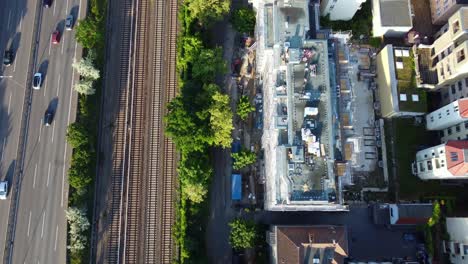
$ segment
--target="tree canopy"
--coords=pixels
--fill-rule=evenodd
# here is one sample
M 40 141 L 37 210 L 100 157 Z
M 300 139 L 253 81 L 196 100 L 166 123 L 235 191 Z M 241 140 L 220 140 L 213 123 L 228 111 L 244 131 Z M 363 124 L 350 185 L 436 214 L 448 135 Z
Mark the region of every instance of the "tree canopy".
M 254 11 L 250 8 L 247 8 L 243 7 L 245 8 L 240 8 L 234 11 L 231 17 L 231 22 L 235 30 L 241 33 L 247 33 L 251 34 L 253 33 L 255 29 L 256 19 L 256 15 Z
M 193 62 L 192 74 L 193 78 L 205 84 L 212 83 L 215 79 L 216 75 L 219 74 L 225 73 L 227 69 L 226 67 L 226 63 L 223 58 L 221 48 L 215 48 L 213 49 L 202 49 L 195 58 Z
M 233 164 L 233 168 L 237 170 L 241 169 L 256 162 L 257 157 L 255 153 L 245 149 L 244 149 L 239 152 L 235 153 L 231 153 L 231 156 L 234 160 Z
M 241 120 L 245 120 L 248 117 L 249 113 L 253 112 L 255 109 L 255 108 L 250 102 L 248 96 L 241 96 L 237 105 L 237 114 Z
M 85 210 L 74 207 L 69 207 L 65 212 L 67 220 L 69 225 L 69 229 L 70 243 L 68 247 L 73 254 L 82 250 L 86 247 L 87 243 L 87 237 L 85 232 L 90 228 L 90 224 L 86 216 Z
M 221 20 L 225 15 L 229 13 L 230 9 L 230 5 L 231 1 L 229 0 L 192 0 L 187 3 L 188 10 L 190 11 L 190 17 L 197 19 L 199 23 L 205 26 L 208 26 L 214 22 Z
M 84 124 L 76 122 L 71 124 L 70 124 L 67 129 L 67 135 L 66 133 L 67 142 L 73 147 L 71 148 L 76 148 L 82 146 L 89 146 L 90 143 L 89 138 L 89 130 Z
M 80 21 L 76 27 L 76 40 L 85 48 L 91 48 L 100 47 L 104 42 L 104 32 L 99 28 L 103 26 L 101 22 L 89 17 Z
M 230 147 L 232 140 L 231 133 L 234 127 L 233 126 L 232 119 L 233 115 L 229 105 L 229 96 L 216 91 L 212 97 L 213 101 L 208 111 L 210 114 L 210 123 L 211 129 L 214 133 L 213 138 L 213 145 L 218 146 L 225 148 Z
M 236 219 L 229 223 L 231 230 L 229 239 L 230 243 L 233 248 L 238 250 L 242 249 L 253 248 L 255 244 L 257 233 L 256 235 L 257 229 L 255 223 L 252 221 L 240 219 Z

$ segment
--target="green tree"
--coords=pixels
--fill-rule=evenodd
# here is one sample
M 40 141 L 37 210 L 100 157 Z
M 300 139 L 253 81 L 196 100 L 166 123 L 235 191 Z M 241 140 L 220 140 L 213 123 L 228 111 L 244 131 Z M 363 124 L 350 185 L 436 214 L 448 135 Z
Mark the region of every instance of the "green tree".
M 181 54 L 177 57 L 178 67 L 178 68 L 182 70 L 182 69 L 185 70 L 188 64 L 193 62 L 202 49 L 203 48 L 203 44 L 200 38 L 199 38 L 195 36 L 182 36 L 179 41 L 181 44 L 182 50 L 182 54 Z
M 216 91 L 212 97 L 213 101 L 208 110 L 210 117 L 210 126 L 213 133 L 213 146 L 219 146 L 225 148 L 231 146 L 232 140 L 231 133 L 234 128 L 232 122 L 233 115 L 229 105 L 229 96 Z
M 80 209 L 75 207 L 70 207 L 65 211 L 67 220 L 69 225 L 70 244 L 67 248 L 74 254 L 78 253 L 86 248 L 87 244 L 87 236 L 85 232 L 90 228 L 90 224 L 86 216 L 86 212 L 84 209 Z
M 165 117 L 165 121 L 166 125 L 165 129 L 166 133 L 174 142 L 179 150 L 183 153 L 188 153 L 200 151 L 201 152 L 205 151 L 208 143 L 212 141 L 210 136 L 204 128 L 196 124 L 196 121 L 192 115 L 185 109 L 182 96 L 178 96 L 171 101 L 168 106 L 168 113 Z
M 75 38 L 83 47 L 88 49 L 93 48 L 102 47 L 104 43 L 104 33 L 102 29 L 102 23 L 89 17 L 85 19 L 80 21 L 76 27 L 76 34 Z
M 187 6 L 190 13 L 190 17 L 198 20 L 202 25 L 207 26 L 217 21 L 222 20 L 225 15 L 230 11 L 230 0 L 192 0 L 187 2 Z
M 438 201 L 436 201 L 433 206 L 433 213 L 431 217 L 429 219 L 427 225 L 430 227 L 434 226 L 435 224 L 439 223 L 441 216 L 441 210 L 440 205 Z
M 74 89 L 77 93 L 85 95 L 92 95 L 96 92 L 94 87 L 93 85 L 93 81 L 88 79 L 81 79 L 74 85 Z
M 256 15 L 254 11 L 250 8 L 242 8 L 235 10 L 232 16 L 231 17 L 231 22 L 235 30 L 242 33 L 247 33 L 251 34 L 254 32 L 256 21 Z
M 195 58 L 193 62 L 192 72 L 193 78 L 203 83 L 210 83 L 214 82 L 217 74 L 221 74 L 226 72 L 227 68 L 226 67 L 226 63 L 223 58 L 222 53 L 222 48 L 215 48 L 213 49 L 202 49 L 199 53 Z
M 181 184 L 182 194 L 189 200 L 194 203 L 201 203 L 205 198 L 208 191 L 208 182 L 212 175 L 212 169 L 209 162 L 208 156 L 205 154 L 197 152 L 198 153 L 191 153 L 188 155 L 183 155 L 181 161 L 179 162 L 178 173 Z
M 85 149 L 81 148 L 76 148 L 73 152 L 70 167 L 68 171 L 68 177 L 70 186 L 80 191 L 89 186 L 92 181 L 92 170 L 90 167 L 92 155 L 91 153 Z
M 93 80 L 97 80 L 100 76 L 100 72 L 95 66 L 93 61 L 95 60 L 95 53 L 91 50 L 89 50 L 87 55 L 84 59 L 83 57 L 79 62 L 73 61 L 72 66 L 80 75 L 81 76 L 87 79 Z
M 76 148 L 82 146 L 89 146 L 89 137 L 90 133 L 87 127 L 81 123 L 77 122 L 70 124 L 67 129 L 67 135 L 66 133 L 67 142 L 73 147 L 71 148 Z
M 237 114 L 241 120 L 245 120 L 248 117 L 249 113 L 253 112 L 255 109 L 255 108 L 250 102 L 248 96 L 241 96 L 237 105 Z
M 231 228 L 229 240 L 232 247 L 237 250 L 244 249 L 253 248 L 255 245 L 257 229 L 255 223 L 252 221 L 240 219 L 236 219 L 229 223 L 229 225 Z
M 257 157 L 255 153 L 245 149 L 244 149 L 239 152 L 235 153 L 231 153 L 231 157 L 234 159 L 233 166 L 234 169 L 237 170 L 241 169 L 256 162 Z

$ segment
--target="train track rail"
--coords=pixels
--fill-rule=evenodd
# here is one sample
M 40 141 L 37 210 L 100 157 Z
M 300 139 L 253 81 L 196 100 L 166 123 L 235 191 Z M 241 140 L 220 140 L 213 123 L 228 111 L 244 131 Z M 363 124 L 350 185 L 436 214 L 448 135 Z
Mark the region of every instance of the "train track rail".
M 177 157 L 174 144 L 164 136 L 163 117 L 166 113 L 166 105 L 177 93 L 177 78 L 175 69 L 177 26 L 177 0 L 120 0 L 125 3 L 122 13 L 122 19 L 125 26 L 122 30 L 122 43 L 120 53 L 120 80 L 121 89 L 119 100 L 120 109 L 115 122 L 112 182 L 112 198 L 110 203 L 109 234 L 106 258 L 106 263 L 172 263 L 174 256 L 174 243 L 172 239 L 172 228 L 174 221 L 174 195 Z

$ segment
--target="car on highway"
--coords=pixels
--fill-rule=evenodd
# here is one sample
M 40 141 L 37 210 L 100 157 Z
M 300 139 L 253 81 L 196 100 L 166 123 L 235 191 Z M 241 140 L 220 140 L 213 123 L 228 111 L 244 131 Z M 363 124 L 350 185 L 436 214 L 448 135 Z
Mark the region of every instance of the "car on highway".
M 65 27 L 67 31 L 68 31 L 72 30 L 73 26 L 74 18 L 72 15 L 68 15 L 66 18 L 65 23 Z
M 51 37 L 52 44 L 59 44 L 60 40 L 60 32 L 59 30 L 55 30 L 52 34 L 52 39 Z
M 52 2 L 52 0 L 43 0 L 44 7 L 49 8 L 51 6 Z
M 1 200 L 5 200 L 7 199 L 8 191 L 8 182 L 6 181 L 1 181 L 0 184 L 0 198 Z
M 44 125 L 46 126 L 50 126 L 53 120 L 54 116 L 54 111 L 50 110 L 52 109 L 47 109 L 44 116 Z
M 13 51 L 9 50 L 7 50 L 4 52 L 3 63 L 6 66 L 12 65 L 10 64 L 12 63 L 14 58 Z
M 33 77 L 33 89 L 38 90 L 41 88 L 42 82 L 42 74 L 38 72 L 39 73 L 35 73 Z

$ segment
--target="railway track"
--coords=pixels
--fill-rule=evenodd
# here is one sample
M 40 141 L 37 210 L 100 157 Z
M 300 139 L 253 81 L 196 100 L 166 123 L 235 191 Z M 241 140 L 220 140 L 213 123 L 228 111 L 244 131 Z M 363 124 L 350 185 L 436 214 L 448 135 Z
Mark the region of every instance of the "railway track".
M 177 0 L 120 0 L 126 2 L 122 11 L 125 26 L 122 41 L 129 44 L 121 46 L 120 59 L 121 92 L 119 99 L 120 110 L 117 116 L 115 124 L 112 181 L 112 197 L 110 205 L 109 232 L 106 263 L 172 263 L 175 253 L 172 238 L 172 226 L 174 222 L 174 190 L 177 155 L 173 143 L 163 135 L 163 117 L 166 113 L 166 105 L 177 93 L 177 78 L 175 70 L 177 26 Z M 127 20 L 127 14 L 135 14 L 132 21 Z

